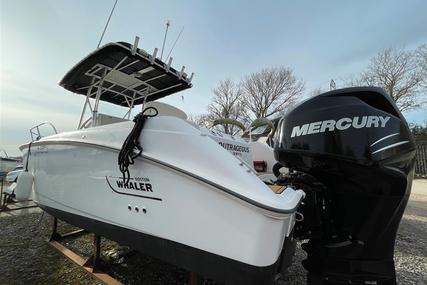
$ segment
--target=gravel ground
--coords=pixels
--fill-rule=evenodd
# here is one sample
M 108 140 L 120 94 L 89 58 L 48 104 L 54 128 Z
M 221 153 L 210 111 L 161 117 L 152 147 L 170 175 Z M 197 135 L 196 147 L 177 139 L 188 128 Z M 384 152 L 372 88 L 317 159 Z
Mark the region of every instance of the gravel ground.
M 0 284 L 91 284 L 103 284 L 70 261 L 46 242 L 49 235 L 53 218 L 39 210 L 30 209 L 18 216 L 5 213 L 0 214 Z M 398 284 L 427 284 L 427 180 L 418 180 L 417 187 L 413 192 L 401 223 L 397 237 L 395 256 Z M 102 269 L 110 274 L 125 284 L 186 284 L 188 275 L 184 270 L 120 246 L 110 240 L 102 239 Z M 305 258 L 304 252 L 297 247 L 293 265 L 289 269 L 289 273 L 285 278 L 286 284 L 294 285 L 305 284 L 305 272 L 300 262 Z M 69 239 L 62 242 L 68 247 L 83 256 L 88 256 L 91 249 L 92 235 L 88 234 L 75 239 Z M 59 232 L 65 232 L 75 229 L 64 223 L 59 223 Z M 218 283 L 200 277 L 199 284 L 213 285 Z
M 399 229 L 396 240 L 395 260 L 398 284 L 427 284 L 427 179 L 417 179 L 414 182 L 410 199 L 399 227 Z

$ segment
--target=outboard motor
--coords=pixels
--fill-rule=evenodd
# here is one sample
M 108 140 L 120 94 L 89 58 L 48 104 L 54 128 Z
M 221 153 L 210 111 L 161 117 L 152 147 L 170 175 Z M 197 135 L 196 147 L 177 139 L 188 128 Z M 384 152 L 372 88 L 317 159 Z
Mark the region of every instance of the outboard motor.
M 397 230 L 409 197 L 414 173 L 415 145 L 406 122 L 394 103 L 382 88 L 359 87 L 331 91 L 312 98 L 302 103 L 281 119 L 275 138 L 275 156 L 278 161 L 293 171 L 288 175 L 280 177 L 278 182 L 303 189 L 307 196 L 299 207 L 293 236 L 302 240 L 310 240 L 301 246 L 307 253 L 307 259 L 302 262 L 308 273 L 308 284 L 396 284 L 394 261 L 394 247 Z

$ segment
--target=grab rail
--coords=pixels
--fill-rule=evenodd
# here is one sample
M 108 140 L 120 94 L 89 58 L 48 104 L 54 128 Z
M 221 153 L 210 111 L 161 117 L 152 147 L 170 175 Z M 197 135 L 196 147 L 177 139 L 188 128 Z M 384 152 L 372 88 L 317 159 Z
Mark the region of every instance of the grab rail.
M 40 131 L 40 127 L 44 125 L 48 125 L 54 130 L 55 134 L 58 134 L 57 130 L 53 124 L 51 122 L 47 121 L 46 121 L 31 128 L 30 131 L 32 141 L 36 141 L 41 139 L 42 137 Z

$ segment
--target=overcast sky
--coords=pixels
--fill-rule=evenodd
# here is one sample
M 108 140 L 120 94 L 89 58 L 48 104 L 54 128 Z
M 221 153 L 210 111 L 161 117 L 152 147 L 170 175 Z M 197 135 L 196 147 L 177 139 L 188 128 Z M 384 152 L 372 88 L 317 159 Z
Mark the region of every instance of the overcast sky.
M 156 47 L 161 47 L 166 19 L 172 21 L 166 46 L 167 53 L 183 25 L 184 31 L 173 52 L 174 66 L 179 69 L 184 64 L 188 73 L 195 72 L 194 87 L 164 100 L 190 113 L 204 113 L 211 98 L 213 89 L 219 80 L 229 78 L 237 81 L 247 74 L 263 68 L 282 65 L 294 68 L 295 74 L 306 82 L 307 93 L 316 88 L 328 89 L 330 80 L 334 79 L 339 87 L 342 80 L 357 74 L 367 66 L 370 58 L 384 48 L 391 47 L 413 49 L 427 41 L 427 0 L 390 1 L 246 1 L 173 1 L 119 0 L 103 42 L 118 41 L 133 42 L 135 35 L 141 36 L 140 47 L 150 52 Z M 60 80 L 71 67 L 96 47 L 114 0 L 48 1 L 0 0 L 1 17 L 0 50 L 1 55 L 0 92 L 0 148 L 4 148 L 11 155 L 19 154 L 18 146 L 30 140 L 29 129 L 41 121 L 51 121 L 62 131 L 76 129 L 84 97 L 72 94 L 57 85 Z M 427 110 L 406 114 L 408 121 L 422 122 L 427 119 Z M 103 103 L 100 111 L 118 113 L 118 109 Z

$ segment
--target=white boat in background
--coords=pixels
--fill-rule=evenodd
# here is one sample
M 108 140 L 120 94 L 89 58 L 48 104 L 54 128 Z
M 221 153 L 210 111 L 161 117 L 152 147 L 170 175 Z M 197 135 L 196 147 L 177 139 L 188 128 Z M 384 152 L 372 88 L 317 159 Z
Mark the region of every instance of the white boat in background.
M 251 148 L 252 156 L 254 167 L 258 172 L 263 173 L 274 173 L 277 178 L 280 174 L 279 169 L 283 168 L 280 163 L 278 163 L 274 155 L 274 142 L 273 138 L 275 134 L 279 120 L 279 118 L 271 120 L 264 118 L 260 118 L 253 121 L 248 131 L 247 131 L 241 136 L 248 140 Z M 285 171 L 287 172 L 287 168 Z
M 19 175 L 23 170 L 24 172 L 24 166 L 21 164 L 20 164 L 16 166 L 12 171 L 8 172 L 5 178 L 6 182 L 13 183 L 13 182 L 17 182 L 17 179 Z
M 21 161 L 21 159 L 8 156 L 5 150 L 0 150 L 3 154 L 4 155 L 0 156 L 0 178 L 4 178 L 7 174 L 9 172 L 14 170 Z
M 68 72 L 59 84 L 73 93 L 86 95 L 78 130 L 45 137 L 20 147 L 28 164 L 28 171 L 33 177 L 34 199 L 41 208 L 56 217 L 69 223 L 202 275 L 231 284 L 270 284 L 283 265 L 289 263 L 288 243 L 295 221 L 295 213 L 304 195 L 304 191 L 283 187 L 275 193 L 259 179 L 252 168 L 248 145 L 244 140 L 195 126 L 179 115 L 151 102 L 191 87 L 192 75 L 188 77 L 183 68 L 179 71 L 171 67 L 172 59 L 165 63 L 156 58 L 156 49 L 152 55 L 137 47 L 137 40 L 134 45 L 122 42 L 108 44 L 91 53 Z M 128 108 L 123 118 L 98 113 L 101 100 Z M 142 104 L 142 110 L 151 104 L 158 108 L 159 116 L 151 117 L 140 116 L 135 123 L 129 120 L 133 108 Z M 128 166 L 118 156 L 127 152 Z M 139 156 L 133 147 L 141 147 Z
M 217 130 L 212 131 L 213 134 L 219 133 L 223 137 L 227 137 L 237 141 L 247 150 L 244 154 L 230 151 L 242 159 L 259 174 L 273 174 L 277 177 L 281 175 L 281 173 L 287 173 L 289 170 L 278 163 L 274 155 L 274 141 L 273 139 L 279 118 L 271 120 L 264 118 L 255 119 L 251 124 L 248 129 L 240 122 L 236 120 L 228 118 L 214 120 L 212 128 L 218 125 L 234 125 L 242 130 L 234 136 L 229 135 Z M 225 145 L 220 142 L 219 143 L 224 147 L 229 150 Z

